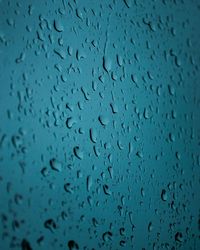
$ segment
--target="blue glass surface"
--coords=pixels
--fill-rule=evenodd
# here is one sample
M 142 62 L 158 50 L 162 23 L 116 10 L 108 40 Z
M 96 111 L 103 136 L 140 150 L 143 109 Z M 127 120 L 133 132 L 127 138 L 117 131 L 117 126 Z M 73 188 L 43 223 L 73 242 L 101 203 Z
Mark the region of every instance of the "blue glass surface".
M 107 250 L 152 250 L 167 249 L 200 250 L 200 245 L 200 69 L 200 2 L 196 0 L 78 0 L 38 0 L 0 0 L 0 211 L 0 250 L 96 250 L 100 249 Z

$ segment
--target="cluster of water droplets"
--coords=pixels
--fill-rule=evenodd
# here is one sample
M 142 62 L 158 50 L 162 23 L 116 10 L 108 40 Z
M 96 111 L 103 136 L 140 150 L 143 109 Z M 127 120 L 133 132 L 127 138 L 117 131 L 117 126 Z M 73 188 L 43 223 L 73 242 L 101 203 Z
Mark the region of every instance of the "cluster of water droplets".
M 168 249 L 199 250 L 200 206 L 199 188 L 200 166 L 200 84 L 200 49 L 198 24 L 200 20 L 200 4 L 194 0 L 189 1 L 177 0 L 172 1 L 106 0 L 101 1 L 53 0 L 43 1 L 1 0 L 0 5 L 0 87 L 0 193 L 0 250 L 18 249 L 27 250 L 92 249 L 137 249 L 147 250 Z

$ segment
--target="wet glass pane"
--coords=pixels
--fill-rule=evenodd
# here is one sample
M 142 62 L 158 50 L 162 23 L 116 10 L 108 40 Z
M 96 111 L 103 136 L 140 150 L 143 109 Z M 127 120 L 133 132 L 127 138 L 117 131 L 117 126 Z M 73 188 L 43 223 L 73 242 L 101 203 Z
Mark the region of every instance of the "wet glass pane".
M 102 250 L 154 250 L 165 249 L 200 250 L 200 245 L 200 68 L 200 2 L 196 0 L 46 0 L 34 0 L 0 0 L 0 206 L 0 250 Z

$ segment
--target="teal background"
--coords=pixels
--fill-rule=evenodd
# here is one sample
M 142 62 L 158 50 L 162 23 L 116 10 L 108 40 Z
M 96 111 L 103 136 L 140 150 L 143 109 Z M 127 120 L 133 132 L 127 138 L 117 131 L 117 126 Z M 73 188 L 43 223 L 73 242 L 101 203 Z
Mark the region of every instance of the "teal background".
M 20 249 L 24 250 L 101 249 L 152 250 L 167 249 L 200 250 L 200 111 L 200 28 L 200 2 L 196 0 L 165 0 L 161 1 L 139 0 L 79 0 L 17 1 L 0 0 L 0 211 L 0 250 Z

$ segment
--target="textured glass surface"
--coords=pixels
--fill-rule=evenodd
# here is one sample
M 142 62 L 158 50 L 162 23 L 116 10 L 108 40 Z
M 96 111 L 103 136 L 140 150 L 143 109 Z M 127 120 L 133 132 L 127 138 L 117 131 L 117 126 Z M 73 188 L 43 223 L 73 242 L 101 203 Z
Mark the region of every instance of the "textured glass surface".
M 200 250 L 200 95 L 200 2 L 196 0 L 30 0 L 0 0 L 0 206 L 0 250 L 96 250 L 100 249 L 109 250 L 150 250 L 167 249 Z

